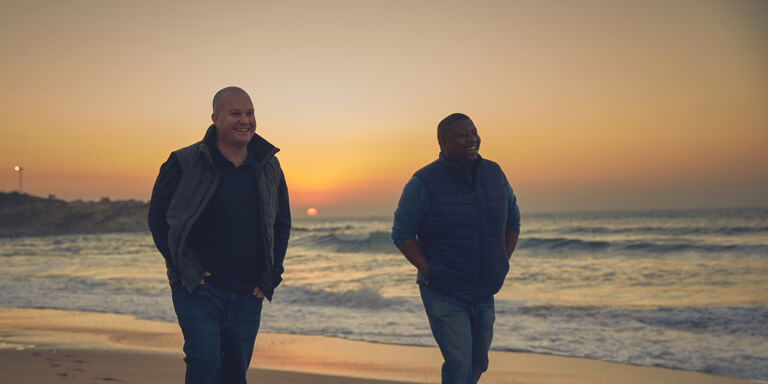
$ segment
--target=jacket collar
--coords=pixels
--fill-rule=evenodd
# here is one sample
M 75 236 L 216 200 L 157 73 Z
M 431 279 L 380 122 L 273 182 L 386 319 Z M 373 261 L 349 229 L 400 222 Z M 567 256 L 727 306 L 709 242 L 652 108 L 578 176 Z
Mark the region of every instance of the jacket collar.
M 259 135 L 255 134 L 248 144 L 248 156 L 245 163 L 253 162 L 252 166 L 261 166 L 278 152 L 279 148 L 276 147 Z M 217 154 L 223 158 L 223 156 L 216 146 L 216 127 L 212 123 L 207 130 L 202 141 L 201 149 L 208 155 L 211 161 L 216 161 L 216 156 L 215 152 L 220 152 Z
M 452 172 L 460 175 L 464 175 L 464 169 L 459 165 L 455 163 L 450 161 L 442 152 L 440 152 L 438 161 L 444 166 L 448 168 Z M 477 158 L 474 162 L 473 167 L 472 174 L 475 174 L 483 159 L 478 153 Z

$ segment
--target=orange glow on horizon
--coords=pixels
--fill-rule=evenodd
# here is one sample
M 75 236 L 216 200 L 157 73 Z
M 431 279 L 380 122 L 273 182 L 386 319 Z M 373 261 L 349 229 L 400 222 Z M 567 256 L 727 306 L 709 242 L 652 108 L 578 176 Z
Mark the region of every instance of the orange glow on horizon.
M 21 2 L 0 15 L 0 25 L 7 31 L 24 31 L 3 42 L 4 59 L 0 95 L 0 191 L 17 190 L 19 174 L 12 167 L 23 164 L 24 191 L 41 196 L 53 194 L 65 199 L 132 198 L 148 201 L 157 172 L 171 151 L 199 141 L 210 123 L 212 94 L 228 84 L 241 86 L 251 93 L 257 118 L 257 132 L 277 147 L 293 205 L 300 213 L 310 206 L 329 216 L 337 206 L 376 207 L 383 214 L 391 214 L 403 187 L 413 172 L 437 158 L 436 125 L 451 112 L 465 112 L 476 122 L 482 141 L 480 154 L 502 166 L 525 209 L 604 209 L 607 201 L 618 201 L 614 207 L 688 206 L 695 199 L 700 206 L 768 205 L 768 153 L 763 148 L 768 139 L 768 56 L 763 4 L 759 0 L 675 2 L 589 2 L 583 4 L 491 1 L 480 4 L 429 0 L 411 3 L 405 13 L 396 2 L 364 2 L 352 7 L 335 2 L 306 4 L 299 8 L 277 2 L 252 2 L 244 5 L 243 14 L 259 15 L 260 22 L 238 27 L 210 18 L 214 5 L 187 7 L 174 1 L 157 4 L 118 2 L 37 6 Z M 237 62 L 223 68 L 215 52 L 241 52 Z M 244 52 L 238 40 L 221 38 L 232 35 L 250 42 L 256 49 Z M 626 15 L 633 15 L 634 23 L 622 23 Z M 317 16 L 335 14 L 333 20 Z

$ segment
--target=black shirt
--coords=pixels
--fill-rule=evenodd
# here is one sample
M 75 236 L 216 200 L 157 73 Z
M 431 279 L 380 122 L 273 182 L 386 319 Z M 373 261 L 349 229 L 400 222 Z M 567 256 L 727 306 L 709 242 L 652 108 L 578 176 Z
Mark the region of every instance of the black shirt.
M 259 283 L 256 279 L 260 276 L 266 265 L 265 256 L 262 251 L 259 223 L 260 211 L 258 207 L 256 173 L 253 168 L 256 164 L 253 153 L 249 152 L 245 161 L 238 167 L 224 157 L 214 142 L 207 143 L 219 175 L 219 182 L 215 192 L 191 230 L 188 240 L 188 246 L 203 264 L 207 272 L 211 273 L 206 282 L 218 287 L 232 291 L 251 291 Z

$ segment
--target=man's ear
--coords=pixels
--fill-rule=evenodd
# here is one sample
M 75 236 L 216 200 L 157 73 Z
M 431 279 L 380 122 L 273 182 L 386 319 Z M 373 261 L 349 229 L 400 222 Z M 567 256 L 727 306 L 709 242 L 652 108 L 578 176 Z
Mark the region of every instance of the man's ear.
M 214 111 L 211 115 L 211 118 L 212 122 L 216 123 L 215 122 L 216 118 L 216 114 Z

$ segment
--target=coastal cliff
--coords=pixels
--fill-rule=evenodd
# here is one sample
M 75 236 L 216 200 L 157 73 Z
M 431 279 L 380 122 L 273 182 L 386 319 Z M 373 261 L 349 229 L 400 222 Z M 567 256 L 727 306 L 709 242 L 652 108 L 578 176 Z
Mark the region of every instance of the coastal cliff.
M 148 231 L 147 222 L 148 203 L 135 200 L 111 201 L 106 198 L 96 201 L 75 201 L 69 202 L 57 199 L 55 197 L 43 198 L 16 192 L 6 193 L 0 192 L 0 237 L 38 236 L 53 235 L 123 232 L 141 232 Z

